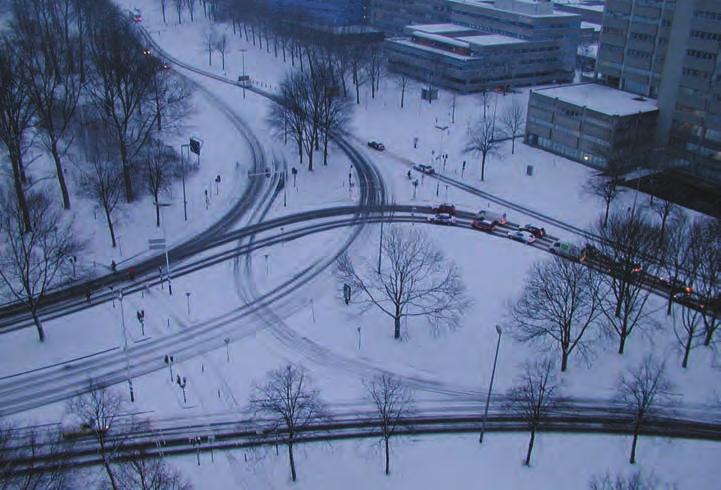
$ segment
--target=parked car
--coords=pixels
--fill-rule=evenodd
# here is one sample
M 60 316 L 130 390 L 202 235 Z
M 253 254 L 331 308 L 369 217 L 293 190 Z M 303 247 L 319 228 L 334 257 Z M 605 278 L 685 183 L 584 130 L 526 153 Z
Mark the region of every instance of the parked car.
M 530 244 L 536 241 L 536 239 L 534 235 L 527 231 L 516 230 L 518 231 L 511 231 L 507 233 L 508 238 L 521 242 L 528 244 Z
M 596 262 L 596 263 L 609 269 L 617 271 L 623 268 L 623 264 L 619 263 L 612 257 L 603 252 L 593 245 L 588 243 L 583 247 L 582 252 L 583 260 L 590 260 Z M 640 264 L 634 263 L 632 266 L 631 272 L 636 273 L 640 273 L 643 269 Z
M 367 142 L 369 147 L 378 151 L 383 151 L 385 150 L 385 146 L 382 143 L 374 141 Z
M 546 234 L 545 229 L 541 227 L 537 227 L 529 224 L 527 224 L 520 228 L 521 231 L 526 231 L 532 234 L 535 238 L 539 239 L 543 238 Z
M 557 241 L 552 244 L 553 245 L 549 248 L 549 252 L 572 260 L 583 261 L 585 260 L 585 256 L 580 248 L 575 245 L 568 242 Z
M 426 174 L 431 175 L 435 173 L 435 171 L 433 167 L 429 165 L 423 164 L 417 164 L 412 167 L 416 170 Z
M 471 223 L 471 227 L 478 230 L 482 231 L 491 232 L 495 230 L 497 226 L 496 222 L 483 219 L 474 219 Z
M 438 213 L 433 216 L 429 216 L 427 219 L 428 223 L 447 225 L 453 225 L 456 223 L 456 219 L 452 215 L 445 213 Z
M 480 210 L 475 217 L 478 219 L 482 219 L 494 222 L 499 225 L 503 225 L 507 223 L 507 217 L 506 213 L 499 213 L 494 211 L 488 210 Z
M 433 212 L 437 214 L 445 213 L 446 214 L 455 215 L 456 209 L 454 205 L 449 203 L 442 203 L 432 208 L 432 212 Z

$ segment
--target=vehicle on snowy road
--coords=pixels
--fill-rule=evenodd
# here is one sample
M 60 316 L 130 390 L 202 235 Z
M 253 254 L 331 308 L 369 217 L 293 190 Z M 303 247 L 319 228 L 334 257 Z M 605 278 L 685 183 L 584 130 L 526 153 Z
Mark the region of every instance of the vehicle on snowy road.
M 374 141 L 370 141 L 369 143 L 368 141 L 368 146 L 373 149 L 379 151 L 383 151 L 385 150 L 385 146 L 382 143 Z
M 432 216 L 427 217 L 427 220 L 429 223 L 445 225 L 453 225 L 457 222 L 455 218 L 449 214 L 445 213 L 439 213 Z
M 516 230 L 518 231 L 511 231 L 507 233 L 507 237 L 513 240 L 528 244 L 531 244 L 537 240 L 530 232 L 526 231 Z

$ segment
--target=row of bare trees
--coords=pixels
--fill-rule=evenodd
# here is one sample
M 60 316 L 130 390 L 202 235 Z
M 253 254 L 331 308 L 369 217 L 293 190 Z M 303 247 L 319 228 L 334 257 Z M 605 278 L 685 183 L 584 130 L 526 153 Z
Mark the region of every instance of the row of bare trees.
M 588 361 L 592 345 L 605 335 L 618 339 L 618 353 L 623 354 L 628 340 L 634 331 L 660 327 L 656 312 L 648 303 L 652 288 L 668 288 L 667 313 L 671 315 L 674 302 L 680 303 L 673 312 L 672 329 L 683 354 L 682 367 L 687 367 L 691 350 L 700 345 L 710 345 L 721 320 L 721 280 L 719 271 L 721 266 L 721 227 L 717 219 L 699 218 L 692 220 L 681 212 L 663 232 L 642 212 L 617 212 L 601 220 L 595 230 L 600 239 L 591 247 L 586 247 L 586 264 L 555 258 L 535 264 L 529 273 L 524 291 L 510 307 L 511 327 L 516 340 L 536 342 L 541 348 L 559 354 L 561 371 L 567 370 L 569 358 L 573 352 Z
M 331 65 L 319 64 L 311 71 L 293 71 L 281 83 L 277 103 L 272 105 L 268 119 L 276 136 L 287 143 L 289 137 L 297 147 L 300 163 L 303 162 L 304 152 L 307 156 L 309 170 L 313 171 L 314 153 L 322 148 L 324 165 L 328 164 L 329 142 L 331 138 L 344 132 L 351 117 L 352 105 L 338 90 L 338 75 Z
M 62 490 L 72 488 L 80 488 L 88 477 L 95 479 L 93 475 L 86 475 L 93 469 L 82 469 L 73 464 L 72 453 L 79 443 L 87 444 L 88 439 L 95 443 L 104 475 L 102 487 L 117 490 L 191 490 L 192 486 L 178 470 L 168 465 L 160 456 L 133 448 L 129 441 L 131 434 L 150 430 L 150 424 L 129 413 L 121 396 L 111 389 L 103 388 L 91 382 L 88 392 L 68 401 L 66 409 L 68 420 L 61 429 L 24 428 L 7 425 L 0 428 L 0 488 L 6 489 L 49 490 Z
M 149 54 L 130 19 L 109 1 L 91 2 L 83 0 L 12 0 L 10 29 L 1 39 L 0 70 L 0 140 L 8 151 L 15 195 L 24 217 L 25 227 L 29 229 L 30 219 L 26 194 L 33 191 L 34 180 L 28 168 L 36 142 L 52 159 L 63 207 L 68 210 L 71 205 L 71 194 L 66 176 L 68 155 L 75 161 L 83 161 L 83 145 L 92 139 L 85 131 L 89 128 L 107 136 L 106 141 L 118 152 L 125 200 L 131 202 L 138 195 L 133 179 L 134 167 L 146 144 L 154 138 L 160 139 L 163 132 L 172 131 L 187 112 L 188 88 L 159 60 Z

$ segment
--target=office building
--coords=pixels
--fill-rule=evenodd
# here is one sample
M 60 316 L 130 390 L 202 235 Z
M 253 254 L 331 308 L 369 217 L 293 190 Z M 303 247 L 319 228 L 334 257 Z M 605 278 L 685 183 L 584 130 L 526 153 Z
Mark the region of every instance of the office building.
M 590 83 L 555 87 L 534 90 L 530 93 L 526 124 L 525 143 L 532 145 L 599 169 L 605 169 L 610 163 L 618 167 L 632 167 L 639 164 L 637 156 L 643 155 L 653 148 L 653 139 L 658 113 L 656 101 L 598 84 Z
M 390 35 L 399 35 L 403 33 L 406 26 L 413 24 L 435 24 L 449 22 L 448 13 L 449 9 L 447 0 L 369 0 L 369 11 L 368 15 L 370 24 Z

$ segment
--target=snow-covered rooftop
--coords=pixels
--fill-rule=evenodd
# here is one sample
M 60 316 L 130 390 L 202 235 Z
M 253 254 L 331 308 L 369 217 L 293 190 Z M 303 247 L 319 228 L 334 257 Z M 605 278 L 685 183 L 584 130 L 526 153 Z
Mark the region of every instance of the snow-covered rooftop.
M 487 46 L 509 44 L 525 43 L 527 41 L 507 36 L 494 34 L 484 35 L 466 36 L 458 38 L 459 39 L 467 42 L 472 45 L 483 46 Z
M 468 48 L 470 47 L 468 43 L 463 41 L 457 40 L 456 38 L 440 35 L 434 34 L 418 31 L 414 31 L 413 36 L 435 41 L 444 44 L 457 47 Z
M 653 99 L 641 98 L 637 95 L 602 85 L 590 83 L 586 84 L 568 85 L 534 90 L 534 92 L 572 104 L 609 115 L 627 116 L 641 112 L 652 112 L 658 110 L 657 101 Z
M 450 0 L 451 3 L 455 3 L 471 5 L 514 13 L 530 17 L 579 17 L 579 15 L 573 13 L 553 10 L 552 6 L 549 8 L 545 6 L 545 2 L 543 3 L 532 1 L 525 1 L 515 0 L 515 2 L 498 2 L 478 0 Z
M 592 29 L 595 31 L 600 32 L 602 26 L 598 24 L 585 21 L 581 21 L 581 28 L 584 29 Z
M 414 24 L 408 27 L 414 30 L 434 34 L 442 34 L 455 32 L 472 30 L 470 28 L 456 24 L 448 23 L 440 23 L 438 24 L 420 24 L 418 25 Z
M 425 51 L 434 53 L 453 58 L 460 60 L 469 61 L 467 60 L 477 59 L 477 57 L 464 55 L 456 53 L 446 50 L 435 48 L 433 47 L 415 43 L 409 40 L 401 38 L 395 38 L 393 39 L 388 39 L 387 42 L 400 45 L 406 46 Z

